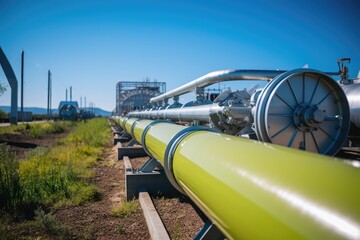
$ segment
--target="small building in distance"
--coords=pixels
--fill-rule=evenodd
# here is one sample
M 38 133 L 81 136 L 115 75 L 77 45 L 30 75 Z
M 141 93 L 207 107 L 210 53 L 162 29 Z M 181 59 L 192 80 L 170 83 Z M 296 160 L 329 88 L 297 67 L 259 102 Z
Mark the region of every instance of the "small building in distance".
M 60 101 L 58 109 L 59 111 L 59 119 L 62 120 L 76 120 L 79 116 L 80 111 L 79 109 L 78 102 L 76 101 Z

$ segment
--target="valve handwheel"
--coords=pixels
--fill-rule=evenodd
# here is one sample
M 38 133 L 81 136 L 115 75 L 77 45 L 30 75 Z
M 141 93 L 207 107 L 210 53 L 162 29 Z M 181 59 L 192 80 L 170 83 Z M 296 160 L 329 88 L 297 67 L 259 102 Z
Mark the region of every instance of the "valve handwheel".
M 258 139 L 267 142 L 290 147 L 323 154 L 332 155 L 339 151 L 347 137 L 350 125 L 350 114 L 349 105 L 345 94 L 339 84 L 331 78 L 320 71 L 302 68 L 289 71 L 278 76 L 271 81 L 264 89 L 260 95 L 256 105 L 255 118 L 255 131 Z

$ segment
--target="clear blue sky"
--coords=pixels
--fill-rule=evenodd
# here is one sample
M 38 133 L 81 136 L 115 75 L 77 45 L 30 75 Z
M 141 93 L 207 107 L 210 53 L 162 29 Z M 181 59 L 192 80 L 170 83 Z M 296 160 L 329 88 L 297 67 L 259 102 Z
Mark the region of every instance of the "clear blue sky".
M 73 99 L 79 101 L 80 96 L 87 96 L 87 102 L 93 102 L 98 107 L 108 110 L 113 110 L 115 106 L 115 86 L 118 81 L 141 81 L 147 77 L 167 82 L 167 90 L 172 89 L 212 71 L 224 69 L 292 69 L 308 64 L 310 68 L 326 71 L 337 71 L 337 59 L 341 57 L 351 57 L 350 74 L 355 78 L 360 67 L 360 2 L 356 0 L 292 1 L 279 0 L 247 1 L 196 1 L 192 0 L 186 1 L 136 1 L 72 1 L 0 0 L 0 44 L 12 65 L 20 82 L 20 51 L 25 49 L 25 106 L 47 107 L 47 71 L 51 69 L 53 76 L 53 108 L 57 107 L 60 100 L 65 100 L 65 88 L 73 87 Z M 10 105 L 10 88 L 6 93 L 0 97 L 0 105 Z M 5 74 L 0 69 L 0 82 L 6 82 Z

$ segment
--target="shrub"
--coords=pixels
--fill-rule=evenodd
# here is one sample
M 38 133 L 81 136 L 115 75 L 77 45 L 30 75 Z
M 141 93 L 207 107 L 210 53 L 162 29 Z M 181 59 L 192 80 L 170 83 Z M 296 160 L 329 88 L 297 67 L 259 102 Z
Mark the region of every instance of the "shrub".
M 42 210 L 40 209 L 36 211 L 35 212 L 35 219 L 41 228 L 47 233 L 53 236 L 57 236 L 61 238 L 62 239 L 72 239 L 73 237 L 70 230 L 68 226 L 62 224 L 56 220 L 54 216 L 50 213 L 46 213 Z
M 1 122 L 6 119 L 8 118 L 7 113 L 0 109 L 0 122 Z
M 50 122 L 52 123 L 36 124 L 31 124 L 33 125 L 26 124 L 25 131 L 31 138 L 37 138 L 45 136 L 51 134 L 56 134 L 61 133 L 65 131 L 65 129 L 62 123 L 56 122 Z
M 28 123 L 24 124 L 8 126 L 0 128 L 0 134 L 22 134 L 27 135 L 32 138 L 37 138 L 42 137 L 49 134 L 56 134 L 61 133 L 65 131 L 65 129 L 69 128 L 75 125 L 75 123 L 60 121 L 58 122 L 54 122 L 36 123 L 32 124 Z

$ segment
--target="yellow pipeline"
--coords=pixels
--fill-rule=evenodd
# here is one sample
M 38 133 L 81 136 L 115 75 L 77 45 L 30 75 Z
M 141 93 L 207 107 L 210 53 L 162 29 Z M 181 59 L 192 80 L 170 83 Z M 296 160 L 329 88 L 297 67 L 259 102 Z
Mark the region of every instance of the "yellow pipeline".
M 150 154 L 161 163 L 164 165 L 164 156 L 166 148 L 168 144 L 174 135 L 186 127 L 170 123 L 159 123 L 154 125 L 147 131 L 147 132 L 145 136 L 145 145 Z
M 133 132 L 134 136 L 133 136 L 138 143 L 142 143 L 141 140 L 142 134 L 146 126 L 147 126 L 152 122 L 154 121 L 152 120 L 142 119 L 140 120 L 136 123 L 136 127 Z
M 132 134 L 131 129 L 133 123 L 139 119 L 137 118 L 129 118 L 125 121 L 124 122 L 124 129 L 127 133 Z
M 126 120 L 129 118 L 125 117 L 120 117 L 120 119 L 118 119 L 118 122 L 121 128 L 124 129 L 125 129 L 125 126 Z
M 173 155 L 172 168 L 176 182 L 187 195 L 193 200 L 224 234 L 228 239 L 360 239 L 360 191 L 357 185 L 360 181 L 360 170 L 337 159 L 311 153 L 222 134 L 203 131 L 195 131 L 182 138 L 179 138 Z M 157 160 L 164 164 L 164 153 L 173 136 L 185 128 L 167 123 L 157 123 L 148 129 L 145 138 L 146 147 Z M 135 123 L 135 131 L 140 130 Z

